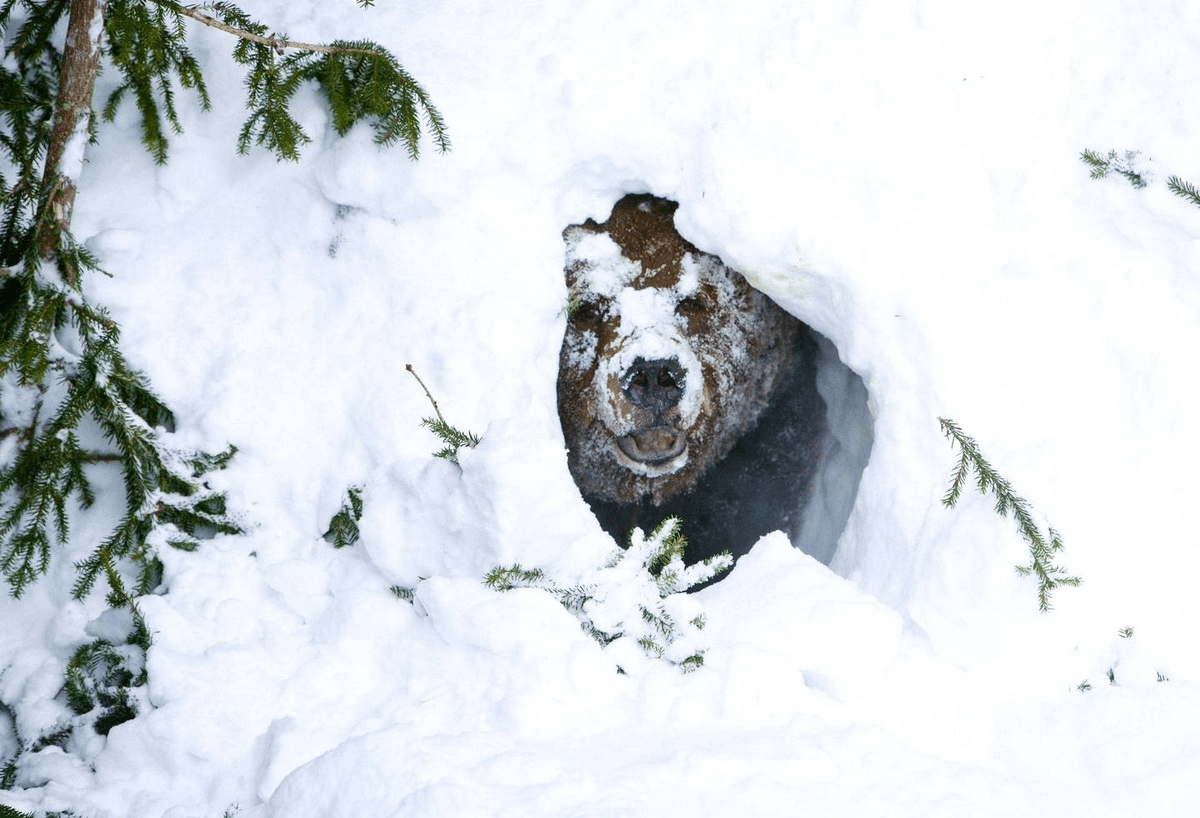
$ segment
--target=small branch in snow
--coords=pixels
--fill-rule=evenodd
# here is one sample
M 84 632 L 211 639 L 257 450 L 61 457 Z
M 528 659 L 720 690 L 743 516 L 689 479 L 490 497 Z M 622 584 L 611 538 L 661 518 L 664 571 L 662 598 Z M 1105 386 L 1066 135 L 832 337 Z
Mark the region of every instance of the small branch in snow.
M 422 380 L 417 374 L 410 364 L 406 364 L 406 370 L 412 374 L 425 392 L 435 411 L 439 420 L 444 424 L 447 424 L 439 409 L 436 401 Z

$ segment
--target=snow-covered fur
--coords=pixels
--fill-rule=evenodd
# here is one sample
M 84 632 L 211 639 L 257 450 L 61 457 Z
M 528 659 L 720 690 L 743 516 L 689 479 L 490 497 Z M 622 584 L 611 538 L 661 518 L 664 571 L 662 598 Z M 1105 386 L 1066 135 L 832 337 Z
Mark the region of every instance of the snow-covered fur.
M 561 351 L 558 390 L 559 412 L 569 452 L 569 468 L 584 495 L 601 501 L 659 504 L 688 490 L 750 430 L 791 367 L 801 325 L 713 255 L 702 252 L 680 236 L 673 223 L 676 203 L 648 195 L 629 195 L 617 202 L 609 219 L 600 225 L 592 220 L 565 229 L 567 282 L 570 295 L 569 317 Z

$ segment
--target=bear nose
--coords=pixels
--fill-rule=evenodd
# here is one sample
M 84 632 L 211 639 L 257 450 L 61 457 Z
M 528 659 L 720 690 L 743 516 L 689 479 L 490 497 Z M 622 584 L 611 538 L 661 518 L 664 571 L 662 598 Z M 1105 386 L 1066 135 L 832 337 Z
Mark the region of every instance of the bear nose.
M 666 359 L 646 360 L 639 357 L 633 363 L 622 380 L 627 398 L 635 405 L 658 414 L 677 404 L 682 398 L 685 380 L 685 371 L 677 359 Z

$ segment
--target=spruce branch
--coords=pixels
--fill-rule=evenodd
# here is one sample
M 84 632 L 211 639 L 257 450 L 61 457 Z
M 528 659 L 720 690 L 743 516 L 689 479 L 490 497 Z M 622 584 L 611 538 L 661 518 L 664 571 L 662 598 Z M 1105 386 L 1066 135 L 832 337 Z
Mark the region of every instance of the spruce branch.
M 447 459 L 455 463 L 458 463 L 458 452 L 463 447 L 473 448 L 481 442 L 481 438 L 473 432 L 464 431 L 435 418 L 423 418 L 420 424 L 428 428 L 447 445 L 434 453 L 435 457 Z
M 339 41 L 326 45 L 298 41 L 271 32 L 232 3 L 222 1 L 189 7 L 169 0 L 149 0 L 158 6 L 238 37 L 232 57 L 247 68 L 248 117 L 237 139 L 239 153 L 247 153 L 253 143 L 268 148 L 280 159 L 298 160 L 300 147 L 312 141 L 290 112 L 291 101 L 304 82 L 316 81 L 327 99 L 336 133 L 344 135 L 361 120 L 374 123 L 376 143 L 385 147 L 402 140 L 411 159 L 419 158 L 422 124 L 441 153 L 451 148 L 445 121 L 425 90 L 384 47 L 369 40 Z
M 1178 196 L 1187 200 L 1198 207 L 1200 207 L 1200 189 L 1177 176 L 1172 175 L 1168 180 L 1167 185 L 1170 190 Z
M 1080 159 L 1091 168 L 1090 176 L 1094 179 L 1106 178 L 1109 173 L 1116 173 L 1126 178 L 1134 188 L 1140 189 L 1147 187 L 1147 181 L 1144 173 L 1134 168 L 1140 153 L 1136 151 L 1126 150 L 1121 156 L 1114 150 L 1110 150 L 1106 156 L 1102 156 L 1098 153 L 1086 148 L 1080 155 Z
M 363 511 L 362 486 L 353 485 L 347 488 L 346 497 L 341 506 L 331 519 L 328 530 L 324 533 L 323 538 L 338 549 L 353 545 L 360 537 L 358 523 L 361 519 Z
M 686 546 L 678 517 L 663 520 L 648 537 L 639 529 L 632 530 L 628 549 L 617 549 L 603 565 L 584 577 L 583 582 L 562 586 L 540 568 L 527 569 L 519 564 L 494 568 L 485 575 L 484 584 L 498 592 L 530 587 L 550 593 L 561 605 L 579 619 L 584 630 L 604 647 L 624 638 L 638 645 L 647 657 L 666 660 L 688 673 L 703 665 L 704 649 L 697 644 L 706 619 L 694 598 L 684 592 L 730 568 L 733 559 L 726 552 L 686 568 L 682 560 Z
M 991 493 L 995 500 L 995 512 L 1004 518 L 1011 513 L 1021 536 L 1028 542 L 1031 559 L 1029 565 L 1016 565 L 1016 571 L 1023 576 L 1035 576 L 1038 581 L 1038 602 L 1040 611 L 1047 612 L 1052 608 L 1050 597 L 1053 590 L 1060 586 L 1077 586 L 1082 582 L 1079 577 L 1068 574 L 1064 568 L 1053 564 L 1054 557 L 1063 549 L 1062 536 L 1051 526 L 1045 536 L 1035 522 L 1028 502 L 1015 493 L 1007 479 L 1001 476 L 982 455 L 975 440 L 964 433 L 955 421 L 939 417 L 938 421 L 945 436 L 959 447 L 960 457 L 952 475 L 950 485 L 941 502 L 948 508 L 955 508 L 971 471 L 975 472 L 977 489 L 984 495 Z
M 434 453 L 435 457 L 447 459 L 457 464 L 459 450 L 463 447 L 473 448 L 481 442 L 481 437 L 475 433 L 461 430 L 449 424 L 441 413 L 436 401 L 422 380 L 410 364 L 406 364 L 406 370 L 418 381 L 437 414 L 437 418 L 423 418 L 421 424 L 429 429 L 446 444 L 443 448 Z
M 125 79 L 111 92 L 103 109 L 103 120 L 112 122 L 126 94 L 131 94 L 141 117 L 143 144 L 158 164 L 167 162 L 168 141 L 163 124 L 163 117 L 176 135 L 183 132 L 176 106 L 172 77 L 183 87 L 196 92 L 202 110 L 211 110 L 211 101 L 198 62 L 187 46 L 181 11 L 170 4 L 152 2 L 148 5 L 144 0 L 108 0 L 109 5 L 105 25 L 109 43 L 108 55 Z

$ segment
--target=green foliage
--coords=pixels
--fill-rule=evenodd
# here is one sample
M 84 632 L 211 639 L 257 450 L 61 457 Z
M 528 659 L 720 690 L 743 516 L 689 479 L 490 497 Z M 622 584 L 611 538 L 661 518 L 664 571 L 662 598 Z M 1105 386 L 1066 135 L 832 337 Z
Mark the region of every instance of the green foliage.
M 73 742 L 87 742 L 93 734 L 106 737 L 114 727 L 134 718 L 138 712 L 138 702 L 145 698 L 144 689 L 147 682 L 145 659 L 150 640 L 146 625 L 134 607 L 124 642 L 119 645 L 104 639 L 96 639 L 77 648 L 67 663 L 64 683 L 60 699 L 74 716 L 60 722 L 47 733 L 23 740 L 15 755 L 7 761 L 0 776 L 0 789 L 10 789 L 18 785 L 19 761 L 25 754 L 35 754 L 49 747 L 69 748 Z
M 527 569 L 518 564 L 510 566 L 494 568 L 485 575 L 484 584 L 493 590 L 504 592 L 519 588 L 536 588 L 550 593 L 568 610 L 575 614 L 581 613 L 585 605 L 592 597 L 595 587 L 591 586 L 576 585 L 568 587 L 559 587 L 540 569 Z M 589 630 L 590 634 L 604 645 L 614 637 L 595 630 Z
M 105 640 L 97 640 L 78 648 L 67 665 L 65 691 L 68 706 L 77 714 L 89 716 L 96 734 L 107 736 L 112 727 L 136 717 L 138 710 L 133 688 L 145 685 L 144 651 L 124 652 Z
M 3 768 L 0 768 L 0 790 L 6 790 L 11 789 L 15 786 L 18 772 L 17 767 L 17 763 L 22 752 L 19 750 L 10 758 L 6 760 Z M 0 813 L 0 818 L 3 818 L 4 813 Z
M 1110 173 L 1116 173 L 1126 178 L 1134 188 L 1145 188 L 1148 183 L 1145 174 L 1135 169 L 1135 165 L 1140 154 L 1135 151 L 1126 151 L 1119 156 L 1115 150 L 1110 150 L 1106 156 L 1090 150 L 1084 150 L 1081 155 L 1081 160 L 1091 168 L 1090 176 L 1094 179 L 1105 178 Z M 1171 175 L 1167 181 L 1167 187 L 1171 192 L 1200 208 L 1200 188 L 1176 175 Z
M 82 598 L 104 578 L 109 605 L 132 613 L 131 631 L 122 645 L 99 639 L 80 647 L 68 661 L 62 700 L 78 715 L 67 728 L 24 742 L 17 755 L 66 744 L 76 730 L 86 725 L 102 735 L 136 714 L 150 637 L 135 600 L 160 584 L 162 548 L 194 549 L 204 537 L 241 530 L 227 512 L 225 494 L 209 485 L 205 477 L 227 466 L 235 447 L 215 454 L 182 449 L 173 443 L 174 416 L 120 352 L 118 325 L 84 296 L 83 278 L 99 264 L 69 233 L 70 206 L 58 194 L 74 182 L 46 166 L 63 58 L 58 48 L 70 0 L 0 0 L 0 231 L 0 570 L 15 597 L 50 568 L 55 548 L 69 542 L 76 505 L 85 509 L 96 502 L 98 481 L 111 482 L 119 469 L 126 503 L 117 526 L 78 563 L 73 595 Z M 425 92 L 385 49 L 365 41 L 313 47 L 263 35 L 268 30 L 227 2 L 204 7 L 226 20 L 225 29 L 239 38 L 234 57 L 248 68 L 249 117 L 238 144 L 244 153 L 252 142 L 294 161 L 307 137 L 289 111 L 294 96 L 304 82 L 315 81 L 324 91 L 339 135 L 363 121 L 374 124 L 379 145 L 402 141 L 416 159 L 423 125 L 441 151 L 450 147 L 443 121 Z M 176 96 L 180 88 L 195 92 L 202 109 L 212 105 L 204 79 L 187 43 L 185 17 L 211 25 L 221 22 L 171 0 L 107 0 L 101 49 L 120 78 L 101 112 L 110 121 L 129 99 L 140 113 L 143 144 L 159 164 L 168 158 L 168 133 L 182 130 Z M 352 488 L 346 518 L 330 527 L 339 545 L 352 543 L 362 503 Z M 0 788 L 16 786 L 18 766 L 16 756 L 0 768 Z M 0 816 L 20 813 L 0 806 Z
M 69 539 L 69 498 L 74 497 L 87 509 L 96 497 L 86 469 L 93 464 L 114 463 L 121 467 L 126 499 L 125 515 L 108 538 L 81 565 L 75 595 L 83 597 L 103 572 L 113 592 L 129 597 L 117 569 L 118 560 L 130 558 L 137 568 L 136 593 L 148 592 L 156 570 L 150 547 L 152 541 L 188 549 L 198 545 L 198 536 L 212 532 L 235 533 L 241 529 L 226 515 L 224 494 L 208 488 L 202 475 L 225 466 L 234 452 L 233 446 L 218 455 L 177 450 L 168 443 L 174 416 L 152 392 L 144 376 L 131 367 L 119 351 L 119 329 L 103 311 L 87 305 L 78 289 L 48 281 L 47 265 L 38 258 L 35 244 L 27 244 L 21 270 L 9 269 L 3 293 L 11 306 L 0 323 L 0 435 L 15 442 L 15 453 L 0 463 L 0 568 L 16 596 L 48 568 L 52 544 Z M 75 247 L 67 247 L 60 257 L 77 270 L 95 270 L 94 262 Z M 99 450 L 80 441 L 95 436 L 95 428 L 109 444 Z
M 332 518 L 328 529 L 323 536 L 325 540 L 340 549 L 354 544 L 359 538 L 360 534 L 358 526 L 363 511 L 362 486 L 350 486 L 347 490 L 346 498 L 338 511 Z
M 198 62 L 187 45 L 187 16 L 223 28 L 237 37 L 232 58 L 247 69 L 247 119 L 239 136 L 238 151 L 245 154 L 253 144 L 265 147 L 281 159 L 297 161 L 300 148 L 311 140 L 290 111 L 296 92 L 308 82 L 317 82 L 330 109 L 335 130 L 342 136 L 361 121 L 374 125 L 376 143 L 386 147 L 402 141 L 411 159 L 419 156 L 422 132 L 427 132 L 440 152 L 450 148 L 446 122 L 424 89 L 386 48 L 367 40 L 339 41 L 326 45 L 295 43 L 275 34 L 231 2 L 215 2 L 199 7 L 188 7 L 171 0 L 107 0 L 101 47 L 122 78 L 101 109 L 104 120 L 112 122 L 123 102 L 132 99 L 140 115 L 143 144 L 158 163 L 167 161 L 169 145 L 167 130 L 182 133 L 176 98 L 176 86 L 195 92 L 202 110 L 210 110 L 211 99 Z M 27 96 L 37 98 L 11 107 L 23 116 L 47 122 L 57 88 L 57 73 L 61 57 L 53 45 L 53 32 L 69 11 L 69 0 L 6 0 L 0 11 L 0 26 L 8 26 L 15 10 L 22 19 L 8 51 L 19 60 L 19 71 L 4 70 L 2 86 L 6 103 Z
M 1003 518 L 1011 513 L 1020 533 L 1029 545 L 1031 560 L 1028 565 L 1017 566 L 1016 570 L 1023 576 L 1036 575 L 1039 585 L 1038 596 L 1040 612 L 1048 612 L 1052 607 L 1050 597 L 1053 590 L 1060 586 L 1078 586 L 1081 581 L 1079 577 L 1068 575 L 1065 569 L 1053 564 L 1054 557 L 1063 547 L 1060 535 L 1051 526 L 1045 536 L 1034 521 L 1028 503 L 1015 493 L 1008 481 L 997 473 L 982 455 L 975 440 L 962 432 L 961 428 L 952 420 L 938 418 L 943 434 L 960 448 L 960 458 L 952 476 L 951 483 L 942 501 L 946 507 L 953 508 L 957 503 L 971 471 L 975 471 L 977 488 L 983 494 L 991 493 L 995 499 L 995 511 Z
M 210 110 L 211 102 L 198 62 L 188 49 L 183 15 L 170 5 L 143 0 L 108 0 L 105 15 L 105 39 L 109 59 L 123 76 L 123 81 L 110 95 L 103 109 L 103 118 L 112 122 L 122 101 L 130 91 L 141 117 L 143 143 L 158 164 L 166 163 L 168 143 L 163 126 L 163 115 L 176 135 L 182 132 L 175 102 L 174 82 L 197 93 L 202 110 Z
M 622 641 L 635 643 L 645 656 L 678 665 L 684 673 L 702 667 L 704 651 L 698 640 L 705 625 L 705 617 L 696 600 L 684 592 L 710 580 L 733 565 L 730 554 L 720 554 L 688 567 L 682 562 L 686 546 L 678 517 L 663 520 L 648 537 L 637 527 L 631 532 L 629 548 L 616 550 L 602 567 L 592 572 L 579 583 L 562 586 L 540 569 L 528 569 L 518 565 L 495 568 L 484 577 L 484 584 L 500 592 L 520 588 L 535 588 L 548 592 L 580 620 L 587 633 L 605 647 Z
M 1168 180 L 1167 185 L 1170 190 L 1178 196 L 1187 200 L 1198 207 L 1200 207 L 1200 189 L 1177 176 L 1172 175 Z
M 448 151 L 450 144 L 444 120 L 426 92 L 386 48 L 368 40 L 338 41 L 322 47 L 293 43 L 282 36 L 270 35 L 268 27 L 258 22 L 232 3 L 217 2 L 204 6 L 219 23 L 253 37 L 240 36 L 233 50 L 234 60 L 247 68 L 247 109 L 250 114 L 239 135 L 238 151 L 245 154 L 253 143 L 267 148 L 280 158 L 294 161 L 299 158 L 299 148 L 311 140 L 289 110 L 296 93 L 306 82 L 317 82 L 328 104 L 336 133 L 344 135 L 359 122 L 373 123 L 376 143 L 387 147 L 401 140 L 412 160 L 418 158 L 423 125 L 440 151 Z M 177 9 L 177 4 L 163 0 L 150 0 Z
M 421 424 L 429 429 L 446 444 L 443 448 L 434 453 L 435 457 L 444 458 L 458 464 L 458 451 L 464 446 L 472 448 L 481 442 L 481 437 L 471 432 L 465 432 L 449 424 L 439 417 L 435 418 L 428 417 L 421 420 Z
M 1106 156 L 1102 156 L 1097 152 L 1086 149 L 1081 153 L 1080 159 L 1091 168 L 1090 176 L 1094 179 L 1099 179 L 1107 177 L 1109 173 L 1115 173 L 1127 179 L 1134 188 L 1143 188 L 1147 186 L 1147 181 L 1143 173 L 1134 168 L 1140 152 L 1126 150 L 1120 155 L 1114 150 L 1110 150 Z

